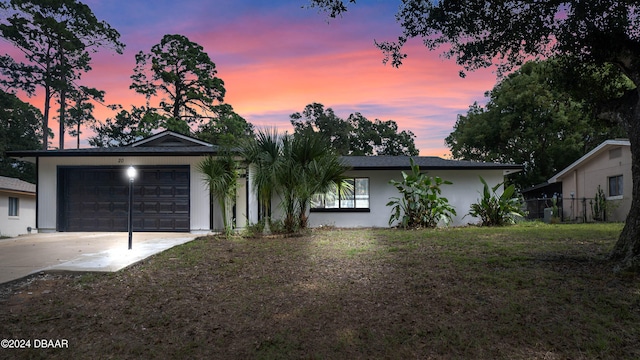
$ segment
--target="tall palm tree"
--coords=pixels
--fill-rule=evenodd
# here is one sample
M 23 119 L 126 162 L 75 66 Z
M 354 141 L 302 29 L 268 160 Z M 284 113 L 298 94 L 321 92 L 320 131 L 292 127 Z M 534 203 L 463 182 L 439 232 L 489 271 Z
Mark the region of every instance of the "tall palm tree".
M 233 227 L 231 223 L 231 210 L 236 196 L 237 180 L 239 176 L 238 169 L 238 164 L 231 154 L 227 152 L 218 157 L 209 156 L 202 160 L 198 165 L 198 171 L 204 174 L 206 182 L 210 192 L 218 201 L 222 211 L 225 234 L 228 235 L 231 233 Z
M 279 188 L 277 176 L 282 158 L 282 139 L 275 128 L 259 129 L 256 133 L 254 139 L 251 139 L 242 145 L 242 155 L 252 168 L 252 175 L 251 182 L 253 187 L 256 192 L 261 203 L 264 207 L 265 221 L 265 225 L 264 232 L 268 234 L 270 230 L 269 226 L 271 213 L 271 200 L 273 195 Z

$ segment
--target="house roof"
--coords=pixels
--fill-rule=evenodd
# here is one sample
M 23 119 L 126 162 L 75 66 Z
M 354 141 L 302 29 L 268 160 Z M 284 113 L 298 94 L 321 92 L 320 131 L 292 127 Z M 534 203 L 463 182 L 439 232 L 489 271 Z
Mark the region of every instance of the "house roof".
M 22 193 L 29 194 L 35 194 L 36 190 L 36 185 L 19 179 L 1 176 L 0 177 L 0 191 L 5 191 Z
M 432 156 L 418 156 L 413 158 L 415 163 L 423 170 L 486 170 L 490 169 L 499 170 L 504 170 L 505 174 L 515 173 L 523 169 L 522 165 L 493 163 L 491 162 L 481 162 L 457 160 L 450 160 Z M 410 169 L 410 163 L 409 156 L 342 156 L 344 164 L 356 170 L 405 170 Z
M 214 147 L 214 145 L 201 140 L 178 133 L 167 130 L 130 144 L 131 147 L 188 147 L 199 146 Z
M 126 146 L 120 147 L 90 148 L 55 150 L 33 150 L 11 151 L 7 152 L 8 156 L 26 161 L 35 162 L 36 157 L 56 157 L 121 156 L 194 156 L 211 154 L 212 155 L 218 153 L 219 147 L 191 137 L 169 131 L 164 131 Z
M 566 175 L 583 164 L 605 152 L 613 148 L 624 146 L 630 146 L 630 141 L 625 139 L 616 139 L 614 140 L 607 140 L 602 143 L 592 150 L 558 173 L 548 180 L 549 183 L 554 183 L 558 181 Z
M 213 155 L 218 152 L 219 147 L 188 136 L 169 131 L 164 131 L 123 147 L 70 149 L 60 150 L 27 150 L 6 152 L 10 156 L 22 160 L 34 162 L 37 157 L 109 156 L 196 156 L 209 154 Z M 521 165 L 484 162 L 449 160 L 431 156 L 413 157 L 415 162 L 423 170 L 461 170 L 486 169 L 503 170 L 505 175 L 523 170 Z M 352 169 L 359 170 L 410 170 L 410 163 L 409 156 L 342 156 L 343 162 Z

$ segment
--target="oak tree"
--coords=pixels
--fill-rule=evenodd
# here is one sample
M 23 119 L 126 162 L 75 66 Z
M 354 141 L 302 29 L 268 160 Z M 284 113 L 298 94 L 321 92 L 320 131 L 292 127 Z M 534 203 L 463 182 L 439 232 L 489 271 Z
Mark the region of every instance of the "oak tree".
M 485 94 L 488 99 L 487 105 L 472 104 L 466 115 L 459 115 L 453 131 L 445 140 L 450 149 L 454 159 L 508 163 L 524 164 L 524 170 L 511 176 L 511 181 L 521 189 L 542 183 L 607 139 L 624 136 L 624 131 L 619 124 L 606 123 L 594 117 L 590 103 L 583 101 L 565 90 L 562 78 L 558 72 L 558 62 L 549 60 L 541 62 L 531 61 L 501 80 L 493 89 Z M 623 89 L 627 83 L 620 78 L 618 88 Z
M 335 114 L 332 108 L 324 108 L 324 104 L 314 103 L 306 106 L 302 113 L 295 113 L 290 116 L 290 120 L 296 134 L 300 134 L 307 131 L 317 132 L 330 141 L 331 146 L 335 152 L 341 155 L 401 155 L 414 156 L 419 154 L 414 142 L 415 135 L 409 130 L 398 131 L 397 123 L 392 120 L 382 121 L 377 119 L 373 122 L 357 112 L 350 115 L 346 120 L 339 117 Z

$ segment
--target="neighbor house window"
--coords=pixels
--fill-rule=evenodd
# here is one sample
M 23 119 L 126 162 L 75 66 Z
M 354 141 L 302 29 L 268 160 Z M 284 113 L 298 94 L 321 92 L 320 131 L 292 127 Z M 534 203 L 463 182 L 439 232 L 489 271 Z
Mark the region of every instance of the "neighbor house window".
M 369 178 L 349 178 L 345 180 L 346 185 L 339 188 L 335 186 L 325 193 L 321 194 L 315 194 L 312 199 L 311 204 L 311 210 L 320 211 L 327 211 L 345 209 L 345 210 L 352 209 L 355 211 L 360 210 L 369 210 Z
M 623 176 L 621 175 L 617 175 L 619 176 L 615 176 L 609 177 L 609 196 L 619 196 L 623 195 Z
M 19 198 L 9 197 L 8 216 L 18 216 L 19 210 Z

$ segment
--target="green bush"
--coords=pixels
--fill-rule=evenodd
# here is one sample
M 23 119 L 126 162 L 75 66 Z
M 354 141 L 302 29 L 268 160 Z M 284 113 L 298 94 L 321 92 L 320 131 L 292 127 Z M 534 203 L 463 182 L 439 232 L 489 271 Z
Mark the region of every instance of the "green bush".
M 516 219 L 524 216 L 524 212 L 522 209 L 522 200 L 518 197 L 514 197 L 516 185 L 512 184 L 505 189 L 502 194 L 498 195 L 497 190 L 503 186 L 504 182 L 497 184 L 491 190 L 485 180 L 480 176 L 483 187 L 482 198 L 476 203 L 472 204 L 468 215 L 480 218 L 483 226 L 500 226 L 508 224 L 514 224 Z
M 430 177 L 420 172 L 419 166 L 415 164 L 414 160 L 410 157 L 411 169 L 411 174 L 402 173 L 403 181 L 399 181 L 391 180 L 389 183 L 397 188 L 403 197 L 393 197 L 387 204 L 387 206 L 392 206 L 392 213 L 389 220 L 390 226 L 393 222 L 398 221 L 400 226 L 404 228 L 436 227 L 440 221 L 448 224 L 451 220 L 452 216 L 456 215 L 455 209 L 448 203 L 448 199 L 440 196 L 441 192 L 440 186 L 444 184 L 451 184 L 451 182 L 442 179 L 438 177 Z

